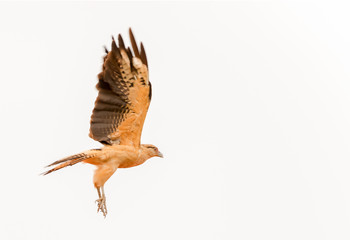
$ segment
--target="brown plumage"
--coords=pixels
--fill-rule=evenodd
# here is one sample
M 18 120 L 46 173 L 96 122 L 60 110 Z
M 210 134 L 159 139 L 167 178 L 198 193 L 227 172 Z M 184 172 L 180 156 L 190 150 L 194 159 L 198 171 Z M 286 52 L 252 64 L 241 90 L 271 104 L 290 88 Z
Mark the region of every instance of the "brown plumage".
M 99 197 L 98 201 L 98 211 L 101 211 L 105 217 L 107 213 L 104 189 L 104 184 L 113 174 L 117 168 L 127 168 L 139 165 L 143 163 L 148 159 L 155 156 L 164 157 L 155 146 L 148 144 L 140 144 L 141 133 L 150 102 L 152 94 L 151 84 L 148 78 L 148 66 L 147 59 L 144 47 L 142 42 L 140 52 L 131 29 L 129 29 L 129 34 L 133 51 L 129 47 L 126 48 L 120 33 L 118 37 L 118 46 L 113 37 L 112 38 L 111 52 L 105 48 L 106 54 L 102 68 L 102 72 L 98 76 L 98 83 L 95 87 L 99 90 L 91 118 L 89 136 L 93 139 L 100 142 L 105 145 L 100 149 L 89 150 L 57 161 L 47 166 L 53 168 L 44 173 L 45 175 L 57 170 L 82 162 L 92 164 L 97 166 L 94 176 L 94 184 L 98 192 Z

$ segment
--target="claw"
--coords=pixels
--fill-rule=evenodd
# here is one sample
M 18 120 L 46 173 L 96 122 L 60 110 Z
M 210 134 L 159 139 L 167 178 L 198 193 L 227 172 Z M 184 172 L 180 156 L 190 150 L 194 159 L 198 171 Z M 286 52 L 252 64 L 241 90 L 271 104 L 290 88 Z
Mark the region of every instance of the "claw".
M 103 186 L 99 187 L 95 187 L 97 188 L 98 195 L 99 197 L 100 198 L 95 201 L 96 203 L 97 201 L 98 207 L 97 212 L 101 211 L 105 218 L 107 214 L 106 199 Z M 102 189 L 102 195 L 101 193 L 100 189 L 101 191 Z
M 97 213 L 98 212 L 100 212 L 101 211 L 105 218 L 107 214 L 106 201 L 105 197 L 102 197 L 100 198 L 95 201 L 98 205 Z

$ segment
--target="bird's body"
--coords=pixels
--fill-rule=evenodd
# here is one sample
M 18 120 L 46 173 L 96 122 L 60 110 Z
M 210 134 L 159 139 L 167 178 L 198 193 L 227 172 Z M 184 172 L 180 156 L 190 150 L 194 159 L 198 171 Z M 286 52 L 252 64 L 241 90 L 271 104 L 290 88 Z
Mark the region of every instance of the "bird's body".
M 102 71 L 98 76 L 99 81 L 96 87 L 99 91 L 91 118 L 90 137 L 105 145 L 100 149 L 94 149 L 83 152 L 79 154 L 73 155 L 50 164 L 49 167 L 56 166 L 44 173 L 45 175 L 68 166 L 71 166 L 80 162 L 92 164 L 97 167 L 95 172 L 93 181 L 99 195 L 98 204 L 98 209 L 106 216 L 107 212 L 105 200 L 104 187 L 105 182 L 111 177 L 118 168 L 129 168 L 142 164 L 148 159 L 155 156 L 162 157 L 162 155 L 155 146 L 148 144 L 140 144 L 141 133 L 152 95 L 151 85 L 148 79 L 148 67 L 147 60 L 144 48 L 141 42 L 141 52 L 139 52 L 135 39 L 130 29 L 129 33 L 133 51 L 129 48 L 125 48 L 123 40 L 121 36 L 118 37 L 119 46 L 117 46 L 113 37 L 111 52 L 106 50 L 107 55 L 105 56 Z
M 115 172 L 117 168 L 128 168 L 132 167 L 137 166 L 143 163 L 148 159 L 154 156 L 160 155 L 152 149 L 151 150 L 141 144 L 141 148 L 136 148 L 131 146 L 125 145 L 113 145 L 111 146 L 106 146 L 99 150 L 90 150 L 89 153 L 96 156 L 82 161 L 82 162 L 91 164 L 97 166 L 94 177 L 94 184 L 96 188 L 102 187 L 111 175 Z

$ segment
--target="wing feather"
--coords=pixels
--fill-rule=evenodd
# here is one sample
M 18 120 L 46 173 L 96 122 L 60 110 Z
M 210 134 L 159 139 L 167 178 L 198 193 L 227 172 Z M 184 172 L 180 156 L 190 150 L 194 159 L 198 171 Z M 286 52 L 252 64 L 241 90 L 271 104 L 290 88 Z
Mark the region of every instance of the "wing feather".
M 133 53 L 130 48 L 126 48 L 122 37 L 119 33 L 118 40 L 118 47 L 113 36 L 112 38 L 111 51 L 106 50 L 107 55 L 104 58 L 104 63 L 102 68 L 102 72 L 98 75 L 99 81 L 96 87 L 99 91 L 91 118 L 90 129 L 90 137 L 104 144 L 116 144 L 131 145 L 139 147 L 141 134 L 144 122 L 151 98 L 151 86 L 148 77 L 147 59 L 145 53 L 143 45 L 141 43 L 141 54 L 139 53 L 135 39 L 130 28 L 129 32 L 131 43 L 134 51 L 135 57 L 133 57 Z
M 120 33 L 118 36 L 118 43 L 120 48 L 124 50 L 126 49 L 125 46 L 123 39 Z
M 129 34 L 132 46 L 134 52 L 136 57 L 139 58 L 140 58 L 139 50 L 138 49 L 135 38 L 132 32 L 131 28 L 129 28 Z
M 147 59 L 144 47 L 142 41 L 141 44 L 141 56 L 140 54 L 142 62 L 148 67 Z

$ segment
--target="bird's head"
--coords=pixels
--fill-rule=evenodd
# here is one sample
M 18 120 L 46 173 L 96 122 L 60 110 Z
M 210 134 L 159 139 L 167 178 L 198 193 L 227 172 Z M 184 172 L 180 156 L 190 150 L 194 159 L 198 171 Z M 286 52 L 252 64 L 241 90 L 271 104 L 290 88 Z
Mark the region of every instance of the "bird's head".
M 148 158 L 155 157 L 159 157 L 163 158 L 163 154 L 160 152 L 156 146 L 149 144 L 142 144 L 141 147 L 143 154 L 147 156 Z

